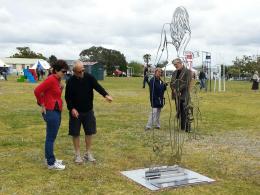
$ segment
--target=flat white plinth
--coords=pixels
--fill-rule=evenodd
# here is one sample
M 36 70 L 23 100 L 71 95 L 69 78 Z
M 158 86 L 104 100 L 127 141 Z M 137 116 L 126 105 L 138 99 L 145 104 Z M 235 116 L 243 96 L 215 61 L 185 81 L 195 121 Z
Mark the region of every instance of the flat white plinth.
M 149 189 L 154 191 L 157 190 L 165 188 L 174 188 L 189 185 L 208 184 L 206 183 L 210 183 L 216 181 L 212 179 L 195 172 L 184 168 L 181 168 L 185 174 L 186 175 L 179 175 L 173 176 L 166 178 L 160 179 L 160 178 L 153 180 L 147 180 L 145 177 L 145 172 L 149 170 L 148 168 L 143 168 L 145 169 L 141 169 L 126 171 L 122 171 L 121 174 Z M 165 167 L 167 166 L 163 166 L 161 167 Z

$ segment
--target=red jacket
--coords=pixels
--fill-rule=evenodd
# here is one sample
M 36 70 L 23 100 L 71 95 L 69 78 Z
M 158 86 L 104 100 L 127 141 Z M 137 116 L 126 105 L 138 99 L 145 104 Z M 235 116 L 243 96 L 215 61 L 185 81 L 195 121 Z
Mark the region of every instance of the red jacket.
M 58 78 L 54 75 L 50 75 L 50 76 L 35 88 L 34 93 L 36 97 L 38 105 L 44 105 L 47 110 L 54 110 L 56 101 L 58 104 L 60 112 L 62 109 L 62 101 L 61 97 L 62 91 L 62 87 L 60 83 L 60 79 Z

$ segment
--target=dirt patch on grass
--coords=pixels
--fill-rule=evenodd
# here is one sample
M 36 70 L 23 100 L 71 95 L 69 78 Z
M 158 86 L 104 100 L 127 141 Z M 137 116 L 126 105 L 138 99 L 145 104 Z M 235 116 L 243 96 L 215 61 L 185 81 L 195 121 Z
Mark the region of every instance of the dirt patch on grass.
M 255 132 L 252 134 L 247 131 L 236 130 L 232 132 L 218 133 L 211 135 L 206 135 L 200 136 L 200 139 L 187 141 L 185 145 L 185 153 L 188 154 L 187 158 L 199 158 L 203 159 L 205 168 L 207 170 L 213 174 L 220 176 L 220 178 L 224 178 L 232 180 L 239 180 L 260 185 L 260 134 Z
M 197 140 L 192 140 L 190 144 L 195 144 L 195 146 L 201 146 L 196 148 L 198 149 L 203 150 L 210 150 L 208 149 L 216 150 L 220 150 L 222 149 L 229 150 L 235 153 L 242 155 L 250 156 L 254 158 L 260 158 L 260 133 L 256 133 L 252 134 L 248 133 L 245 129 L 245 131 L 238 130 L 240 131 L 235 131 L 231 132 L 231 131 L 219 134 L 207 135 L 203 135 Z

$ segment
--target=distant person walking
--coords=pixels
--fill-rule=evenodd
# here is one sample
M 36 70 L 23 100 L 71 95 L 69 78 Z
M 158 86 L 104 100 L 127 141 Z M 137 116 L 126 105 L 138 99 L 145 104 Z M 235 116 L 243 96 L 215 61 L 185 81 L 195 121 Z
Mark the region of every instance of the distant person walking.
M 40 81 L 41 71 L 39 67 L 37 67 L 36 70 L 37 77 L 38 81 Z
M 143 88 L 145 88 L 145 85 L 146 83 L 149 84 L 148 79 L 149 79 L 148 72 L 148 65 L 144 67 L 144 75 L 143 84 Z
M 52 74 L 48 77 L 39 85 L 35 88 L 34 93 L 36 97 L 38 105 L 42 106 L 42 110 L 41 110 L 43 118 L 46 123 L 46 129 L 45 152 L 45 156 L 47 163 L 49 169 L 57 170 L 61 170 L 65 169 L 65 165 L 63 165 L 61 160 L 57 160 L 53 152 L 54 148 L 54 144 L 60 125 L 61 121 L 62 101 L 61 97 L 63 88 L 61 84 L 61 80 L 64 76 L 68 69 L 67 63 L 63 60 L 57 60 L 52 66 Z
M 206 80 L 206 75 L 204 71 L 202 71 L 204 70 L 200 71 L 199 76 L 200 86 L 200 90 L 204 88 L 206 89 L 206 84 L 205 86 Z
M 4 66 L 2 74 L 5 80 L 7 81 L 8 70 L 6 66 L 5 68 Z
M 258 71 L 255 71 L 252 78 L 253 82 L 252 86 L 252 90 L 256 91 L 257 90 L 259 89 L 259 76 Z

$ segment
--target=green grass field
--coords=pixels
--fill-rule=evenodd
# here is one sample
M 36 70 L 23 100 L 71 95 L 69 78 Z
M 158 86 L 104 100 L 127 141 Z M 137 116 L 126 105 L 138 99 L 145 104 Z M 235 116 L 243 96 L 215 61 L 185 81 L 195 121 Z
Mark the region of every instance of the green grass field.
M 255 93 L 250 90 L 252 84 L 248 82 L 226 82 L 227 92 L 215 93 L 199 92 L 200 106 L 202 117 L 199 134 L 196 139 L 185 141 L 181 165 L 192 170 L 216 180 L 214 184 L 192 186 L 175 189 L 168 189 L 153 193 L 141 186 L 129 180 L 120 174 L 121 171 L 147 167 L 154 164 L 158 164 L 158 158 L 153 154 L 150 133 L 143 131 L 151 108 L 148 99 L 148 89 L 142 89 L 142 78 L 106 78 L 105 81 L 100 82 L 113 97 L 114 101 L 109 105 L 99 94 L 95 94 L 95 104 L 94 109 L 97 120 L 98 133 L 95 137 L 93 148 L 94 155 L 97 159 L 97 165 L 88 163 L 77 165 L 73 163 L 73 149 L 71 139 L 68 135 L 68 112 L 65 104 L 62 116 L 62 122 L 56 142 L 55 149 L 56 157 L 65 161 L 66 167 L 65 171 L 48 171 L 43 163 L 44 153 L 45 126 L 40 114 L 40 109 L 36 104 L 33 92 L 36 84 L 24 83 L 17 83 L 14 76 L 8 81 L 0 81 L 0 194 L 145 194 L 260 194 L 260 92 Z M 156 131 L 156 135 L 163 137 L 161 141 L 168 141 L 162 135 L 166 135 L 170 110 L 168 102 L 162 112 L 161 119 L 162 129 Z M 161 165 L 167 165 L 170 150 L 166 147 L 160 161 Z M 83 138 L 80 150 L 84 151 Z

